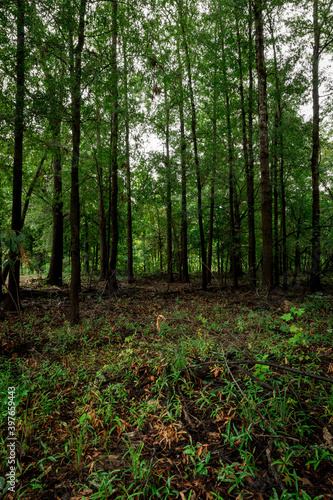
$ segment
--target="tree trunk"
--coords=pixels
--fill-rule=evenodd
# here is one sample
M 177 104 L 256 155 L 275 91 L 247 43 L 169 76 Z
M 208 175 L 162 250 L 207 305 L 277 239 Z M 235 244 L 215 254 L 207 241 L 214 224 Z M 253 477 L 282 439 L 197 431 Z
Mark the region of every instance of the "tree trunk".
M 179 106 L 180 128 L 180 144 L 181 166 L 181 278 L 183 283 L 188 283 L 189 281 L 188 258 L 187 239 L 187 172 L 186 149 L 185 129 L 184 112 L 184 102 L 183 79 L 183 74 L 179 46 L 179 41 L 177 43 L 179 74 Z
M 295 266 L 293 279 L 292 283 L 292 287 L 296 285 L 297 277 L 300 271 L 301 262 L 300 258 L 301 256 L 300 252 L 299 243 L 301 224 L 301 218 L 302 216 L 300 215 L 297 221 L 296 245 L 295 252 L 295 257 L 294 266 Z
M 17 0 L 17 17 L 16 21 L 17 33 L 16 62 L 16 94 L 15 117 L 14 148 L 13 177 L 12 217 L 11 228 L 18 236 L 21 229 L 22 189 L 23 157 L 24 106 L 25 90 L 24 88 L 25 76 L 25 39 L 24 35 L 25 21 L 25 0 Z M 20 259 L 20 254 L 18 248 L 10 251 L 10 257 L 11 263 L 9 274 L 8 294 L 5 308 L 9 311 L 15 310 L 19 311 L 20 306 L 19 299 Z
M 234 167 L 233 150 L 231 128 L 231 118 L 229 94 L 226 65 L 224 42 L 224 36 L 222 33 L 222 65 L 224 88 L 226 110 L 227 130 L 228 155 L 229 173 L 229 209 L 230 219 L 231 241 L 231 265 L 233 280 L 233 284 L 234 288 L 238 288 L 238 278 L 237 253 L 238 251 L 236 243 L 235 217 L 234 212 L 234 191 L 235 187 L 234 172 Z
M 274 223 L 273 227 L 274 243 L 274 261 L 273 265 L 274 269 L 274 282 L 275 286 L 279 286 L 279 245 L 278 222 L 278 188 L 277 181 L 278 159 L 278 130 L 279 126 L 278 121 L 278 111 L 276 107 L 274 122 L 274 126 L 273 149 L 272 153 L 273 161 L 272 165 L 273 185 L 273 203 Z
M 111 247 L 108 286 L 109 294 L 118 288 L 116 275 L 116 271 L 118 248 L 118 79 L 117 56 L 117 33 L 118 29 L 117 16 L 118 0 L 112 0 L 112 75 L 111 92 L 112 104 L 111 127 Z
M 280 159 L 280 178 L 281 210 L 282 245 L 282 264 L 283 284 L 283 288 L 287 290 L 287 259 L 286 236 L 286 206 L 285 193 L 284 170 L 284 147 L 282 123 L 283 118 L 282 109 L 281 96 L 280 81 L 278 72 L 278 68 L 276 50 L 276 46 L 272 21 L 269 19 L 273 47 L 274 67 L 274 71 L 277 107 L 275 121 L 276 141 L 277 139 L 276 152 L 276 160 L 278 163 L 278 156 Z M 276 169 L 278 164 L 276 163 Z M 277 182 L 276 184 L 276 190 L 277 188 Z
M 52 161 L 54 177 L 54 186 L 52 210 L 53 220 L 53 229 L 52 248 L 50 266 L 48 277 L 48 284 L 60 286 L 62 285 L 62 274 L 63 252 L 63 211 L 62 188 L 62 164 L 61 149 L 59 143 L 60 140 L 61 124 L 60 120 L 56 120 L 58 121 L 52 125 L 53 130 L 54 152 Z
M 269 165 L 269 149 L 268 126 L 267 101 L 266 74 L 264 51 L 263 19 L 262 12 L 262 0 L 254 0 L 255 33 L 256 35 L 256 56 L 258 79 L 258 111 L 260 154 L 261 186 L 262 239 L 263 241 L 263 276 L 262 280 L 263 288 L 270 292 L 273 285 L 273 249 L 272 226 L 272 192 Z
M 213 128 L 213 143 L 212 166 L 211 178 L 210 201 L 209 231 L 208 243 L 207 278 L 207 282 L 211 284 L 211 277 L 213 246 L 214 215 L 215 203 L 215 181 L 217 162 L 217 114 L 216 110 L 217 98 L 217 84 L 216 77 L 217 71 L 215 67 L 214 74 L 214 80 L 213 103 L 213 118 L 212 122 Z
M 238 18 L 238 7 L 235 1 L 234 11 L 236 26 L 238 53 L 239 79 L 239 87 L 241 103 L 242 138 L 242 143 L 246 176 L 247 192 L 248 224 L 248 265 L 252 288 L 256 287 L 255 270 L 255 239 L 254 216 L 254 199 L 253 176 L 253 162 L 252 139 L 252 93 L 253 89 L 252 66 L 252 33 L 251 10 L 249 14 L 249 104 L 249 125 L 249 137 L 251 133 L 251 147 L 250 144 L 250 138 L 248 141 L 247 135 L 246 114 L 244 93 L 243 70 L 242 52 L 241 47 L 241 41 Z
M 131 188 L 131 179 L 130 156 L 129 129 L 129 119 L 128 96 L 128 79 L 127 56 L 126 40 L 124 39 L 123 43 L 124 63 L 124 83 L 125 91 L 124 95 L 125 105 L 125 145 L 126 167 L 126 180 L 127 202 L 127 255 L 128 283 L 134 283 L 133 258 L 133 245 L 132 222 L 132 211 Z
M 85 270 L 87 274 L 88 276 L 90 271 L 89 258 L 90 249 L 89 240 L 89 231 L 87 217 L 85 214 L 84 228 L 85 232 L 84 231 L 85 239 Z
M 179 9 L 179 15 L 183 38 L 186 59 L 187 63 L 188 79 L 191 107 L 191 122 L 192 136 L 194 151 L 195 168 L 196 172 L 197 188 L 198 210 L 198 218 L 200 238 L 201 256 L 202 280 L 202 288 L 205 292 L 207 289 L 207 268 L 206 251 L 202 210 L 202 190 L 201 177 L 197 144 L 196 123 L 196 112 L 192 80 L 191 62 L 187 39 L 183 18 L 181 1 L 178 5 Z
M 237 189 L 236 182 L 234 185 L 234 211 L 235 233 L 235 261 L 237 280 L 237 286 L 238 284 L 238 278 L 242 277 L 241 256 L 241 227 L 240 204 L 240 200 L 239 195 Z
M 316 291 L 321 289 L 320 274 L 320 204 L 319 177 L 319 151 L 320 147 L 319 128 L 319 60 L 320 38 L 320 29 L 318 21 L 318 0 L 313 0 L 313 20 L 314 38 L 312 62 L 312 86 L 313 108 L 313 128 L 312 135 L 313 139 L 312 148 L 311 166 L 312 176 L 312 261 L 310 281 L 310 287 L 311 291 Z
M 4 296 L 3 292 L 2 287 L 4 284 L 2 269 L 2 247 L 0 243 L 0 302 L 2 301 Z M 1 231 L 1 225 L 0 227 L 0 233 Z
M 74 324 L 79 322 L 79 300 L 80 278 L 80 211 L 79 188 L 79 168 L 80 146 L 81 108 L 81 81 L 82 53 L 84 42 L 84 37 L 86 0 L 81 0 L 80 6 L 78 36 L 78 43 L 74 49 L 73 36 L 71 33 L 71 43 L 72 61 L 71 65 L 72 89 L 72 157 L 71 180 L 70 216 L 71 238 L 71 273 L 70 296 L 70 321 Z
M 168 282 L 171 283 L 174 281 L 173 274 L 173 270 L 172 261 L 173 257 L 172 252 L 172 212 L 171 189 L 171 166 L 170 162 L 169 139 L 170 134 L 169 129 L 170 121 L 169 110 L 169 106 L 167 94 L 167 90 L 165 88 L 165 101 L 166 123 L 166 156 L 165 161 L 167 182 L 166 191 L 166 208 L 167 230 L 167 270 Z
M 100 261 L 100 279 L 104 280 L 107 278 L 108 266 L 107 244 L 106 227 L 106 221 L 104 203 L 103 169 L 99 155 L 101 147 L 100 129 L 100 125 L 101 117 L 99 110 L 97 112 L 97 127 L 96 131 L 97 147 L 96 163 L 97 169 L 98 195 L 98 223 L 99 241 L 99 245 L 100 253 L 99 251 Z
M 252 288 L 256 289 L 256 249 L 255 226 L 255 217 L 254 204 L 255 200 L 254 189 L 254 166 L 253 143 L 253 72 L 252 68 L 253 60 L 253 48 L 252 23 L 251 0 L 249 0 L 249 83 L 248 106 L 248 153 L 249 169 L 246 175 L 247 185 L 248 211 L 249 250 L 248 259 Z

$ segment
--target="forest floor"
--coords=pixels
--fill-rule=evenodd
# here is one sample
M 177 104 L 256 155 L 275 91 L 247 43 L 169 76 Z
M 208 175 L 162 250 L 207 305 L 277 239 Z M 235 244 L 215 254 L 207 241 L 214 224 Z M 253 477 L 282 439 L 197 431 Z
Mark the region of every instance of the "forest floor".
M 0 448 L 0 499 L 48 500 L 169 499 L 191 500 L 266 499 L 333 499 L 333 288 L 327 284 L 322 294 L 310 294 L 305 288 L 287 292 L 277 289 L 269 296 L 241 287 L 238 291 L 212 286 L 207 293 L 200 291 L 200 281 L 193 280 L 191 284 L 167 284 L 164 277 L 139 278 L 132 286 L 121 280 L 117 295 L 102 297 L 103 284 L 91 282 L 83 287 L 80 305 L 81 322 L 73 328 L 67 320 L 69 303 L 68 288 L 49 287 L 40 279 L 26 278 L 22 287 L 22 317 L 8 313 L 0 325 L 1 357 L 0 389 L 2 398 Z M 15 494 L 6 489 L 9 430 L 16 438 L 16 479 Z M 9 400 L 15 402 L 15 411 L 9 405 L 13 419 L 7 420 Z

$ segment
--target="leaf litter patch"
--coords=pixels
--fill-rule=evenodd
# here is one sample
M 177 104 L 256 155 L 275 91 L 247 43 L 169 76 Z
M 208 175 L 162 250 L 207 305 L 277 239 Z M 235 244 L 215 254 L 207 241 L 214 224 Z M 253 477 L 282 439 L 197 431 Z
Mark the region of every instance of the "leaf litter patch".
M 8 380 L 14 377 L 19 385 L 24 381 L 26 392 L 18 402 L 18 489 L 16 498 L 33 499 L 103 499 L 140 498 L 219 499 L 333 498 L 333 407 L 331 395 L 332 350 L 323 332 L 331 320 L 329 308 L 316 310 L 316 301 L 305 303 L 306 316 L 301 317 L 291 314 L 294 329 L 281 316 L 287 314 L 284 296 L 272 299 L 219 290 L 211 294 L 198 294 L 197 285 L 168 285 L 159 281 L 157 289 L 148 278 L 132 288 L 126 286 L 118 296 L 101 302 L 92 290 L 82 301 L 82 324 L 73 330 L 55 308 L 53 316 L 48 308 L 28 308 L 22 313 L 25 324 L 34 326 L 22 333 L 14 318 L 7 318 L 7 333 L 2 338 Z M 288 296 L 291 310 L 301 299 Z M 46 307 L 52 299 L 39 299 Z M 0 475 L 5 476 L 6 470 L 4 466 Z M 7 492 L 3 498 L 13 498 Z

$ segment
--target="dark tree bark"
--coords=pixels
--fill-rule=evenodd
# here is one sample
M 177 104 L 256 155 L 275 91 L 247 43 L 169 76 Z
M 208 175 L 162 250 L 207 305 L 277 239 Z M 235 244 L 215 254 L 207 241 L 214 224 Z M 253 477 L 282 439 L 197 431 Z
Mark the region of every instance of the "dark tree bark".
M 261 202 L 262 224 L 263 254 L 263 275 L 262 282 L 263 286 L 267 291 L 271 290 L 273 283 L 273 249 L 272 226 L 272 193 L 269 164 L 269 149 L 268 126 L 266 74 L 266 70 L 264 52 L 264 43 L 262 7 L 262 0 L 254 0 L 253 4 L 254 8 L 256 43 L 256 56 L 258 79 L 258 110 L 260 153 L 261 187 Z
M 126 167 L 126 183 L 127 205 L 127 261 L 128 279 L 128 283 L 134 283 L 133 258 L 133 245 L 132 222 L 131 176 L 130 157 L 129 127 L 129 118 L 128 95 L 128 77 L 127 54 L 126 40 L 124 39 L 123 43 L 124 63 L 124 83 L 125 91 L 124 95 L 125 107 L 125 145 Z
M 85 214 L 84 224 L 84 228 L 85 246 L 85 270 L 88 275 L 90 271 L 90 266 L 89 262 L 90 252 L 89 235 L 89 232 L 87 216 Z
M 104 203 L 104 193 L 103 174 L 103 170 L 99 154 L 101 148 L 100 127 L 100 122 L 101 118 L 99 110 L 97 112 L 97 128 L 96 132 L 97 148 L 96 162 L 97 170 L 98 194 L 98 222 L 99 242 L 100 270 L 100 279 L 107 280 L 108 264 L 107 246 L 106 225 L 106 221 Z
M 117 20 L 118 0 L 112 0 L 112 53 L 111 57 L 112 63 L 112 71 L 111 90 L 112 102 L 111 125 L 111 239 L 110 260 L 108 286 L 109 294 L 118 288 L 117 281 L 117 273 L 118 239 L 118 77 L 117 54 L 118 18 Z
M 112 66 L 111 95 L 112 101 L 111 128 L 111 244 L 108 286 L 109 294 L 118 288 L 116 275 L 116 271 L 118 248 L 118 78 L 117 55 L 117 41 L 118 25 L 117 16 L 118 0 L 112 0 L 112 56 L 111 54 Z
M 3 292 L 2 287 L 4 284 L 4 282 L 2 274 L 2 250 L 0 245 L 0 302 L 2 301 L 4 296 Z
M 63 243 L 63 211 L 62 188 L 62 158 L 60 144 L 61 123 L 60 119 L 55 121 L 52 125 L 53 132 L 54 150 L 52 162 L 53 166 L 54 181 L 53 200 L 52 208 L 53 224 L 52 248 L 50 266 L 48 276 L 48 281 L 50 285 L 62 286 Z
M 234 14 L 235 16 L 238 53 L 239 79 L 239 88 L 241 103 L 242 141 L 245 169 L 246 174 L 247 194 L 248 222 L 248 263 L 251 282 L 252 287 L 255 288 L 256 284 L 255 261 L 255 235 L 254 212 L 254 198 L 253 175 L 253 163 L 252 140 L 252 94 L 253 88 L 252 65 L 253 58 L 252 47 L 252 22 L 251 9 L 249 13 L 249 104 L 249 124 L 249 137 L 251 133 L 251 146 L 247 134 L 246 114 L 244 93 L 243 70 L 243 62 L 241 46 L 241 41 L 238 18 L 238 6 L 235 0 Z
M 187 234 L 187 172 L 186 147 L 185 128 L 184 109 L 183 74 L 179 47 L 179 43 L 177 43 L 179 74 L 179 107 L 180 129 L 180 144 L 181 166 L 181 208 L 182 212 L 181 223 L 181 279 L 183 283 L 188 283 L 189 281 L 188 261 Z
M 79 322 L 79 300 L 80 278 L 80 211 L 79 188 L 79 170 L 80 148 L 81 107 L 81 83 L 82 61 L 82 54 L 84 43 L 86 0 L 81 0 L 80 5 L 78 35 L 78 43 L 74 49 L 73 36 L 71 33 L 71 42 L 72 62 L 71 67 L 72 87 L 71 91 L 72 105 L 72 157 L 71 180 L 70 217 L 71 237 L 71 274 L 70 297 L 70 321 L 75 324 Z
M 22 216 L 21 212 L 22 206 L 22 184 L 23 162 L 23 140 L 24 124 L 25 76 L 25 36 L 24 32 L 25 26 L 25 0 L 17 0 L 17 16 L 16 21 L 17 35 L 16 58 L 16 93 L 15 116 L 14 147 L 13 180 L 12 214 L 11 229 L 18 235 L 21 230 L 21 224 Z M 20 306 L 19 297 L 20 265 L 20 255 L 18 249 L 10 250 L 10 259 L 12 263 L 10 267 L 9 276 L 8 293 L 5 308 L 9 311 L 15 310 L 19 311 Z
M 285 192 L 284 169 L 284 154 L 283 125 L 282 99 L 276 52 L 276 46 L 272 21 L 269 20 L 272 38 L 274 65 L 274 72 L 276 95 L 276 105 L 277 105 L 275 118 L 276 152 L 276 174 L 277 176 L 278 164 L 278 159 L 280 159 L 280 175 L 279 179 L 281 202 L 281 217 L 282 239 L 282 264 L 283 284 L 283 288 L 287 290 L 287 257 L 286 234 L 286 205 Z M 274 263 L 275 282 L 278 283 L 276 279 L 276 263 Z M 278 249 L 276 248 L 274 253 L 275 253 L 274 259 L 276 259 Z M 274 185 L 274 189 L 278 190 L 277 181 Z M 275 202 L 275 191 L 274 193 L 274 204 Z M 274 235 L 274 239 L 276 242 L 276 238 Z M 274 206 L 274 212 L 275 210 L 275 204 Z
M 165 160 L 167 184 L 166 187 L 166 208 L 167 230 L 167 268 L 168 282 L 171 283 L 174 281 L 173 274 L 173 268 L 172 261 L 173 257 L 172 252 L 172 211 L 171 188 L 171 173 L 170 152 L 169 147 L 170 129 L 170 116 L 168 99 L 167 95 L 167 91 L 165 88 L 165 101 L 166 123 L 166 155 Z
M 255 200 L 254 189 L 254 166 L 253 143 L 253 69 L 252 67 L 254 58 L 253 53 L 252 21 L 251 1 L 249 0 L 249 79 L 248 108 L 248 154 L 249 168 L 246 174 L 247 184 L 248 214 L 249 247 L 248 261 L 249 265 L 252 288 L 256 289 L 256 249 L 255 226 L 255 217 L 254 204 Z
M 319 127 L 319 64 L 320 42 L 320 28 L 318 20 L 318 0 L 313 0 L 313 23 L 314 37 L 312 61 L 312 86 L 313 108 L 312 152 L 311 162 L 312 180 L 312 261 L 310 281 L 310 287 L 311 291 L 321 290 L 320 273 L 320 209 L 319 173 L 319 152 L 320 148 Z
M 240 204 L 240 197 L 237 188 L 236 181 L 234 184 L 234 201 L 235 235 L 235 246 L 236 250 L 235 255 L 235 261 L 237 280 L 238 285 L 238 278 L 242 277 L 241 254 L 241 227 Z
M 292 287 L 296 285 L 297 277 L 300 271 L 301 263 L 301 255 L 299 245 L 299 241 L 301 229 L 301 220 L 302 216 L 301 213 L 297 221 L 296 243 L 295 251 L 295 255 L 294 266 L 295 266 L 293 279 L 292 283 Z
M 206 250 L 202 209 L 202 189 L 201 176 L 197 143 L 196 122 L 196 112 L 192 80 L 192 75 L 191 62 L 187 39 L 182 10 L 182 2 L 178 2 L 179 12 L 179 18 L 181 26 L 187 66 L 189 91 L 190 95 L 191 109 L 191 124 L 195 166 L 197 185 L 198 213 L 198 218 L 200 238 L 201 257 L 202 279 L 202 288 L 205 292 L 207 289 L 207 267 Z
M 212 121 L 213 129 L 213 143 L 212 166 L 211 178 L 210 201 L 209 230 L 208 243 L 208 255 L 207 264 L 208 268 L 207 273 L 207 282 L 211 284 L 211 275 L 213 247 L 214 217 L 215 201 L 215 181 L 217 162 L 217 114 L 216 110 L 217 100 L 217 77 L 216 79 L 217 71 L 215 67 L 214 74 L 213 113 Z
M 279 286 L 279 246 L 278 223 L 278 183 L 277 179 L 278 175 L 278 150 L 278 132 L 279 125 L 278 112 L 276 107 L 274 122 L 274 134 L 272 152 L 273 161 L 272 165 L 273 185 L 273 203 L 274 223 L 273 227 L 274 243 L 274 282 L 275 286 Z

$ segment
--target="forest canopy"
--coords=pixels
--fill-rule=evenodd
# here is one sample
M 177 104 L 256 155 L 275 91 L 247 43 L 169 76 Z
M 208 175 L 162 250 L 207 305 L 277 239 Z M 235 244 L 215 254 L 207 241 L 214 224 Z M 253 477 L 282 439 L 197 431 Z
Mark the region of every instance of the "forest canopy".
M 293 1 L 271 0 L 215 0 L 203 2 L 188 0 L 66 0 L 3 0 L 0 9 L 0 115 L 1 119 L 0 186 L 1 280 L 7 291 L 6 310 L 17 309 L 19 302 L 19 282 L 21 270 L 44 273 L 51 285 L 62 286 L 64 273 L 70 273 L 71 321 L 79 321 L 78 298 L 81 272 L 93 273 L 105 281 L 109 293 L 118 288 L 117 275 L 126 276 L 130 283 L 140 273 L 166 272 L 167 280 L 188 282 L 192 273 L 201 272 L 203 291 L 213 281 L 230 276 L 235 289 L 244 278 L 252 288 L 295 285 L 300 274 L 308 280 L 311 290 L 319 290 L 332 265 L 332 183 L 333 151 L 332 134 L 332 0 Z

